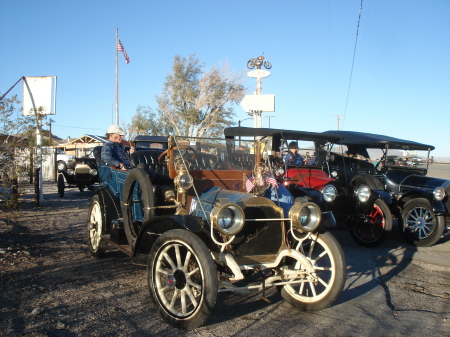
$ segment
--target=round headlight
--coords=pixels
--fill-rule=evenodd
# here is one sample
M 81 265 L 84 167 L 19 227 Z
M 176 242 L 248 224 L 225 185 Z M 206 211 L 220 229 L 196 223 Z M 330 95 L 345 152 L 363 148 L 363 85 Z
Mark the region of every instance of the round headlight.
M 338 174 L 337 171 L 332 171 L 331 174 L 332 177 L 335 178 L 339 175 Z
M 434 198 L 436 201 L 441 201 L 445 196 L 445 190 L 441 187 L 436 187 L 433 192 Z
M 66 171 L 68 175 L 73 175 L 74 174 L 74 170 L 72 169 L 67 169 L 67 171 Z
M 365 185 L 361 185 L 355 192 L 355 193 L 357 197 L 360 202 L 366 202 L 370 199 L 371 193 L 371 191 L 369 187 Z
M 188 189 L 193 186 L 193 177 L 186 173 L 180 176 L 177 182 L 178 185 L 182 188 L 187 190 Z
M 284 168 L 280 167 L 277 168 L 278 175 L 280 175 L 280 176 L 284 174 L 285 173 Z
M 330 202 L 334 201 L 337 195 L 337 191 L 334 185 L 327 185 L 321 190 L 324 199 L 326 202 Z
M 295 202 L 291 208 L 289 212 L 289 216 L 294 226 L 305 232 L 313 232 L 319 227 L 321 219 L 321 212 L 319 207 L 315 203 L 309 202 L 304 202 L 297 198 Z
M 91 169 L 90 172 L 91 175 L 96 176 L 98 173 L 96 169 Z
M 245 216 L 243 211 L 241 207 L 236 204 L 230 203 L 226 203 L 226 204 L 215 206 L 211 212 L 211 221 L 214 228 L 218 230 L 221 234 L 228 235 L 234 235 L 240 232 L 244 226 L 245 220 Z

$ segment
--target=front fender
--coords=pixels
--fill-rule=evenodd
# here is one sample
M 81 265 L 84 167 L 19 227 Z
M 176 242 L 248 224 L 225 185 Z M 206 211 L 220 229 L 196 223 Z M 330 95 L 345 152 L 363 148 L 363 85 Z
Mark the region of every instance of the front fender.
M 327 212 L 322 212 L 321 215 L 322 217 L 320 225 L 321 228 L 327 228 L 325 229 L 337 227 L 336 226 L 336 221 L 332 212 L 331 211 Z
M 166 215 L 155 217 L 145 222 L 136 240 L 132 257 L 133 259 L 133 263 L 145 265 L 147 264 L 148 255 L 150 254 L 151 247 L 160 235 L 168 231 L 175 229 L 182 229 L 187 230 L 201 236 L 203 239 L 210 236 L 202 235 L 205 228 L 203 222 L 200 217 L 185 215 Z
M 441 201 L 431 201 L 431 205 L 435 215 L 439 216 L 440 215 L 447 216 L 449 215 L 443 202 Z
M 383 201 L 388 205 L 392 204 L 393 200 L 392 201 L 392 197 L 389 192 L 384 191 L 380 190 L 372 190 L 372 194 L 375 199 L 380 199 Z
M 323 196 L 321 192 L 315 189 L 311 188 L 303 187 L 304 188 L 298 187 L 290 191 L 294 197 L 306 197 L 311 201 L 316 202 L 314 203 L 321 204 L 323 201 Z

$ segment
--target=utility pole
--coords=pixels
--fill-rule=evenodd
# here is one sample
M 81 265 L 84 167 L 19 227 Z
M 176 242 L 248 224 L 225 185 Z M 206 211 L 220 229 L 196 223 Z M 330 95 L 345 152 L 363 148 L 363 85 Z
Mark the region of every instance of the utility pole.
M 274 116 L 266 116 L 264 117 L 269 118 L 269 130 L 271 128 L 271 124 L 270 123 L 271 117 L 276 117 Z
M 337 117 L 337 129 L 339 132 L 340 128 L 340 117 L 344 117 L 346 115 L 333 115 L 333 117 Z

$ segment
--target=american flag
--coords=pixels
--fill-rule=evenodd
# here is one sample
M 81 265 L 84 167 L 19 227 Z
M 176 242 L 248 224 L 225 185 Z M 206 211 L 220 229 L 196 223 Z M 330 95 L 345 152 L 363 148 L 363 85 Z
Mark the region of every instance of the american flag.
M 276 188 L 278 188 L 278 185 L 275 177 L 273 173 L 271 172 L 269 172 L 267 176 L 266 181 L 268 183 Z
M 248 193 L 253 189 L 254 185 L 254 179 L 255 181 L 253 174 L 249 175 L 251 176 L 246 176 L 245 186 L 246 186 L 247 193 Z
M 118 51 L 122 51 L 124 55 L 126 63 L 126 64 L 130 63 L 130 60 L 122 44 L 121 43 L 120 38 L 118 42 L 117 49 Z

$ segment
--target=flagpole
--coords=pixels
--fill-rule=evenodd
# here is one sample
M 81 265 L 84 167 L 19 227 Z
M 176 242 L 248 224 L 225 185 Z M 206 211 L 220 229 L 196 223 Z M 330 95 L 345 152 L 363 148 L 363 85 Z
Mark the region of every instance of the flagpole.
M 118 82 L 118 40 L 119 42 L 118 35 L 118 27 L 116 27 L 116 43 L 115 47 L 116 51 L 116 125 L 119 125 L 119 97 L 118 93 L 119 89 Z

